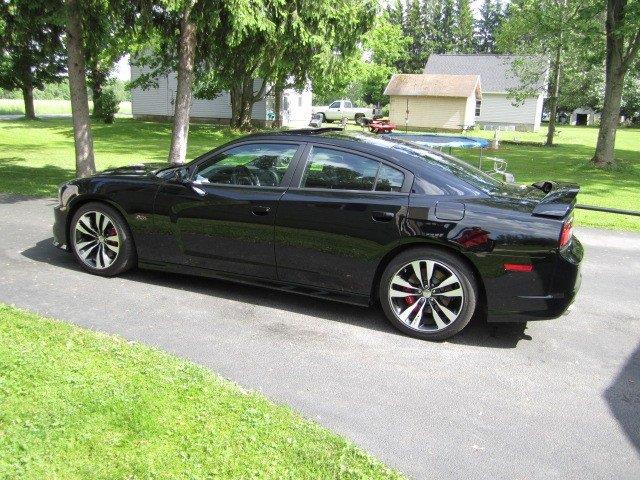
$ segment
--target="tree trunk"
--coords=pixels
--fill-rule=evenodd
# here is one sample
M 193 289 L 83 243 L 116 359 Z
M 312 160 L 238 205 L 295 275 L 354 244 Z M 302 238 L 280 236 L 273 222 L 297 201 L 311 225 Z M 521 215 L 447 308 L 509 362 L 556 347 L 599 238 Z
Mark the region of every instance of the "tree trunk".
M 242 80 L 230 90 L 232 113 L 232 118 L 231 125 L 242 130 L 251 130 L 252 126 L 252 107 L 255 102 L 253 87 L 253 79 L 250 78 Z
M 611 165 L 615 163 L 614 151 L 616 134 L 620 116 L 621 102 L 624 80 L 624 73 L 616 72 L 607 73 L 603 109 L 601 115 L 601 121 L 595 153 L 592 162 L 599 166 Z
M 558 99 L 559 91 L 561 68 L 560 64 L 561 60 L 562 43 L 562 36 L 561 34 L 556 49 L 552 70 L 550 86 L 550 94 L 549 103 L 550 113 L 547 137 L 545 145 L 548 146 L 553 146 L 557 116 Z
M 168 163 L 180 165 L 185 163 L 187 145 L 188 141 L 190 111 L 192 100 L 192 88 L 194 76 L 194 70 L 196 35 L 196 27 L 190 16 L 195 1 L 191 1 L 183 12 L 180 24 L 180 35 L 179 62 L 177 76 L 177 83 L 172 135 Z
M 615 163 L 614 152 L 616 133 L 619 121 L 622 92 L 626 70 L 623 64 L 624 39 L 621 33 L 616 31 L 623 16 L 623 10 L 626 2 L 617 0 L 609 0 L 607 7 L 606 34 L 606 42 L 605 91 L 601 121 L 595 153 L 591 161 L 598 166 L 611 165 Z
M 34 104 L 33 91 L 33 86 L 30 84 L 22 86 L 22 91 L 25 110 L 25 115 L 26 119 L 36 119 Z
M 282 85 L 279 84 L 274 87 L 274 102 L 275 118 L 273 126 L 276 128 L 282 128 L 282 111 L 281 113 L 282 106 L 282 102 L 283 90 Z
M 74 133 L 76 164 L 76 176 L 81 177 L 90 176 L 96 172 L 92 136 L 89 115 L 88 98 L 86 84 L 84 50 L 82 32 L 81 14 L 77 0 L 67 0 L 67 12 L 68 16 L 67 33 L 68 67 L 68 72 Z

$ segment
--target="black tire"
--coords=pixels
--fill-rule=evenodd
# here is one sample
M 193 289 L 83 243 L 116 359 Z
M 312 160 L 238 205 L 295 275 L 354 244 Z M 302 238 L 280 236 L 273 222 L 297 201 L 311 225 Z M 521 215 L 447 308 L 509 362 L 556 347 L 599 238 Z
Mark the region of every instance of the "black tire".
M 85 270 L 93 274 L 108 277 L 120 274 L 134 267 L 137 263 L 137 257 L 132 235 L 126 221 L 116 209 L 104 203 L 96 202 L 90 202 L 80 207 L 73 216 L 69 228 L 69 246 L 78 264 Z M 108 265 L 103 261 L 104 266 L 100 267 L 100 261 L 96 261 L 97 265 L 93 266 L 80 255 L 78 245 L 85 238 L 90 241 L 91 237 L 83 237 L 83 233 L 78 233 L 76 227 L 80 219 L 88 213 L 89 220 L 96 212 L 105 216 L 111 223 L 108 228 L 114 227 L 117 238 L 118 251 L 114 254 L 103 245 L 103 250 L 113 257 L 112 262 Z M 91 227 L 95 230 L 95 222 Z
M 323 113 L 319 114 L 321 115 L 321 126 L 322 124 L 323 123 L 328 123 L 326 117 L 327 116 Z
M 364 114 L 359 113 L 355 115 L 354 120 L 356 124 L 361 126 L 365 125 L 365 118 Z
M 478 288 L 475 275 L 462 259 L 448 252 L 425 247 L 426 248 L 415 248 L 402 252 L 392 259 L 386 267 L 381 277 L 378 289 L 378 299 L 385 314 L 392 325 L 401 331 L 411 336 L 428 340 L 443 340 L 451 337 L 460 332 L 470 321 L 476 309 L 478 302 Z M 441 265 L 435 269 L 442 272 L 447 269 L 457 277 L 459 285 L 462 290 L 459 311 L 456 318 L 449 323 L 443 328 L 431 331 L 415 328 L 402 321 L 397 314 L 398 303 L 394 306 L 393 302 L 400 302 L 400 300 L 390 298 L 391 281 L 399 271 L 412 262 L 426 260 L 434 261 Z M 430 303 L 431 297 L 423 300 L 426 304 L 423 314 L 428 316 L 432 315 Z M 414 296 L 419 299 L 421 295 L 419 294 Z M 441 310 L 439 317 L 444 317 Z M 437 297 L 441 302 L 443 297 Z M 432 288 L 438 289 L 437 284 Z M 440 269 L 444 265 L 445 269 Z M 446 301 L 450 301 L 447 297 Z

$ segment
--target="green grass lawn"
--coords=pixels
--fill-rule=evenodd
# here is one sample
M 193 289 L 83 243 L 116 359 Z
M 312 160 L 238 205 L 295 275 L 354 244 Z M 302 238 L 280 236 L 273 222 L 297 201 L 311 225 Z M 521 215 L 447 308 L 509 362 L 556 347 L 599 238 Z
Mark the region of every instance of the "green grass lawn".
M 69 101 L 65 100 L 34 100 L 34 104 L 36 115 L 71 115 L 71 106 Z M 24 114 L 24 103 L 22 99 L 0 99 L 0 115 L 5 114 Z M 131 115 L 131 101 L 125 101 L 120 103 L 120 107 L 118 115 Z M 90 109 L 94 108 L 92 102 L 88 102 Z
M 402 477 L 342 438 L 253 392 L 248 392 L 201 367 L 148 347 L 38 316 L 0 304 L 0 478 L 13 479 L 184 479 L 210 478 L 227 479 L 373 479 Z
M 518 182 L 529 183 L 545 179 L 569 181 L 579 183 L 582 188 L 578 199 L 579 203 L 625 209 L 640 210 L 640 129 L 621 128 L 618 133 L 616 154 L 621 164 L 614 169 L 596 169 L 588 163 L 595 147 L 597 128 L 560 126 L 557 138 L 558 146 L 551 148 L 530 144 L 516 145 L 503 142 L 499 150 L 484 153 L 506 159 Z M 33 121 L 0 121 L 0 191 L 45 196 L 55 196 L 59 183 L 74 177 L 74 152 L 71 119 L 52 118 Z M 165 162 L 170 142 L 171 124 L 139 121 L 128 118 L 119 118 L 114 125 L 93 124 L 97 169 L 136 163 Z M 190 132 L 188 158 L 192 158 L 240 135 L 240 132 L 224 127 L 193 123 Z M 580 225 L 640 231 L 640 218 L 578 210 L 576 214 L 576 223 Z M 536 133 L 501 132 L 501 139 L 531 142 L 544 142 L 545 128 Z M 453 150 L 455 154 L 475 164 L 478 158 L 478 150 Z M 491 137 L 492 131 L 473 131 L 469 135 Z

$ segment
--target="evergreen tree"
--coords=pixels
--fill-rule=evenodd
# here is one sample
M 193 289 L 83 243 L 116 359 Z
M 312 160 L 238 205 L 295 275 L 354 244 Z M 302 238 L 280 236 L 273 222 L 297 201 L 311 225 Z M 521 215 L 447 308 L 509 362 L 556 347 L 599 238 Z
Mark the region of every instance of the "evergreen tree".
M 483 53 L 490 53 L 494 51 L 495 45 L 495 34 L 497 29 L 498 19 L 498 14 L 496 4 L 491 0 L 484 0 L 480 10 L 480 17 L 476 23 L 476 41 L 477 51 Z
M 422 20 L 422 6 L 420 0 L 411 0 L 407 3 L 403 32 L 405 36 L 410 38 L 411 42 L 408 49 L 408 55 L 405 60 L 398 65 L 400 71 L 407 73 L 417 73 L 422 72 L 428 56 L 427 45 L 427 32 L 424 27 Z
M 456 7 L 455 44 L 456 51 L 462 53 L 474 53 L 474 21 L 469 0 L 458 0 Z
M 440 0 L 442 4 L 439 30 L 440 34 L 440 41 L 434 46 L 434 50 L 438 53 L 448 53 L 454 51 L 456 47 L 456 9 L 454 0 Z

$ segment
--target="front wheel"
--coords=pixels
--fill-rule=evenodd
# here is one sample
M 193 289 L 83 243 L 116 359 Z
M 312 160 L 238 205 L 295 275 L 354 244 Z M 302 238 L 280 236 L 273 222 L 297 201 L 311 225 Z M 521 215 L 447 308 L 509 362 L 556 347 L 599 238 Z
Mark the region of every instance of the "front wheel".
M 382 275 L 379 288 L 379 300 L 384 312 L 391 323 L 400 330 L 412 336 L 430 340 L 443 340 L 460 332 L 470 321 L 476 308 L 478 293 L 476 282 L 473 273 L 465 263 L 453 254 L 438 250 L 426 248 L 418 248 L 403 252 L 393 259 L 385 269 Z
M 105 204 L 92 202 L 81 206 L 75 213 L 70 223 L 70 245 L 77 261 L 83 268 L 91 273 L 103 276 L 112 276 L 122 273 L 130 268 L 135 264 L 136 254 L 131 234 L 124 218 L 113 208 Z

